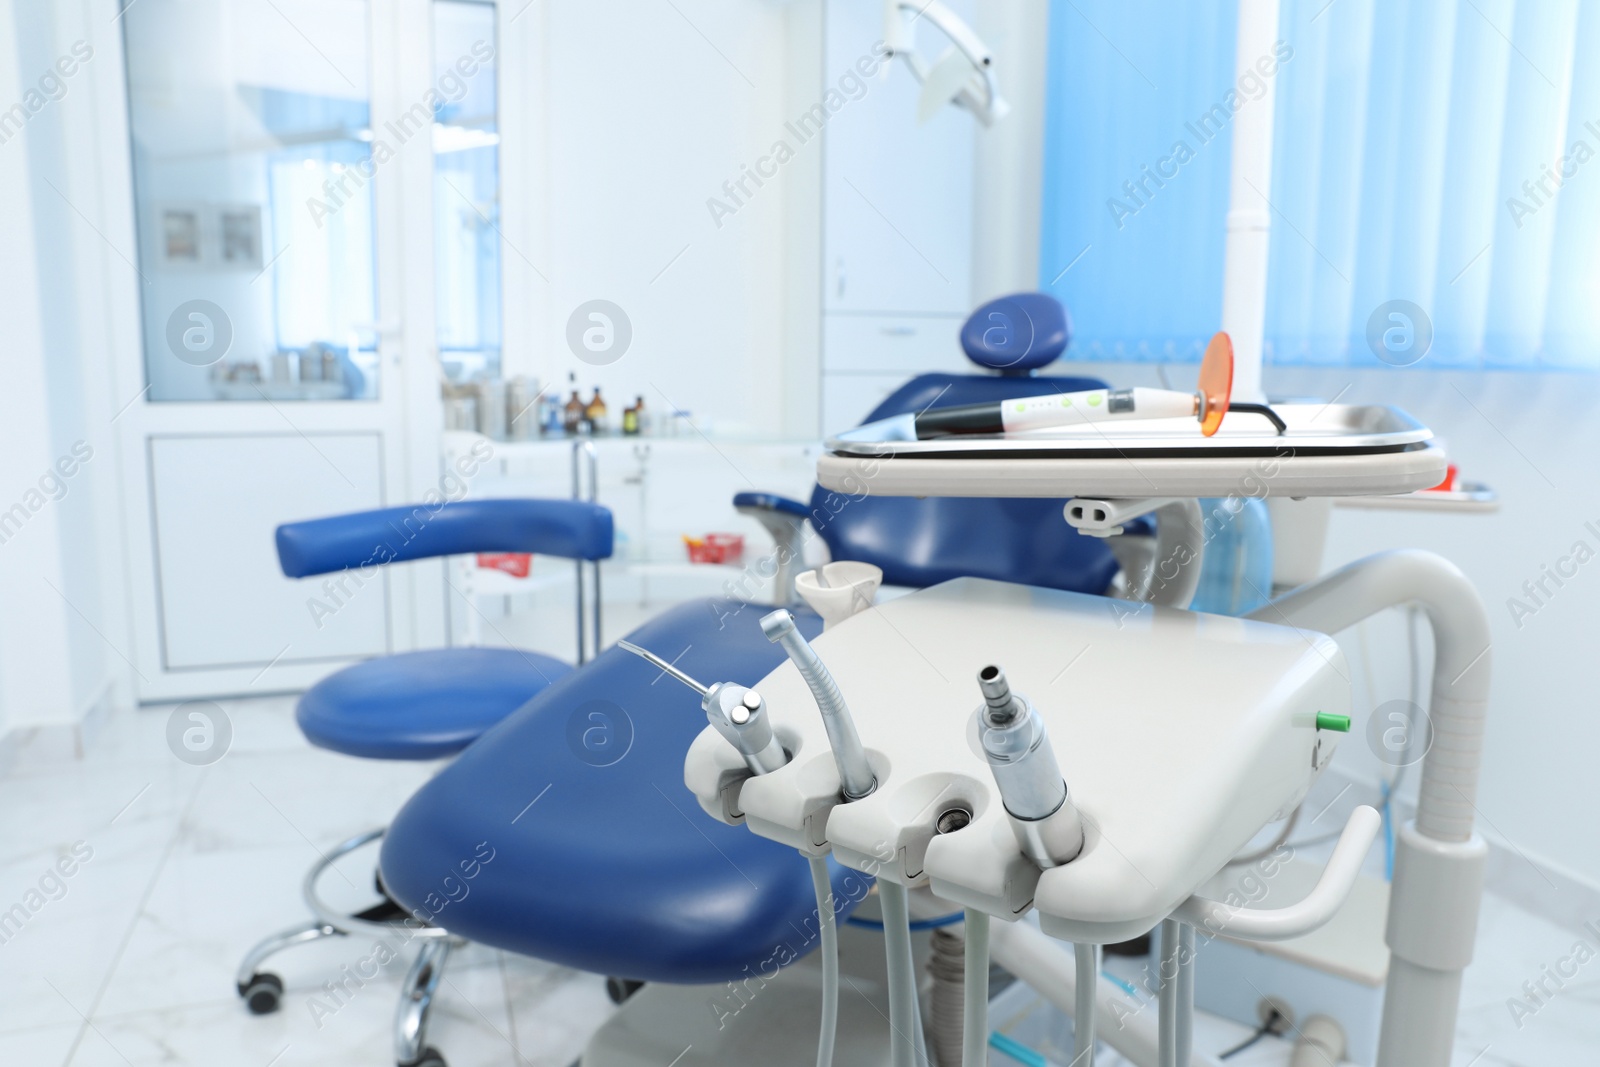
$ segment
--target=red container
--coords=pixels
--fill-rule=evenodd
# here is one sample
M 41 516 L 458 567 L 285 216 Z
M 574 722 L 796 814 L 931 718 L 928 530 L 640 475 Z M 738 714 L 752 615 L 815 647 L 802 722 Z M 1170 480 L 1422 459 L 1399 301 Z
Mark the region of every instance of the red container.
M 739 562 L 743 555 L 744 539 L 742 534 L 724 533 L 708 533 L 702 538 L 683 537 L 690 562 L 695 563 L 724 564 Z
M 476 558 L 477 566 L 481 569 L 494 569 L 518 578 L 527 578 L 531 572 L 532 553 L 507 553 L 478 553 Z

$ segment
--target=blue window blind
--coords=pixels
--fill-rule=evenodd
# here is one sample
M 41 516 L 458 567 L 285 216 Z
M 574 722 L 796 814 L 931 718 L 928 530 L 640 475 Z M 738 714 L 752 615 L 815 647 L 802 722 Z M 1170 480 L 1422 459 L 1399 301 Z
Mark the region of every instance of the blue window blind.
M 1420 366 L 1597 367 L 1600 358 L 1600 65 L 1575 61 L 1600 49 L 1600 5 L 1568 0 L 1416 0 L 1399 5 L 1363 0 L 1284 0 L 1278 57 L 1263 57 L 1277 91 L 1266 351 L 1270 364 L 1376 365 L 1369 337 L 1391 323 L 1384 311 L 1393 300 L 1421 307 L 1433 342 Z M 1232 3 L 1169 4 L 1145 0 L 1066 0 L 1052 4 L 1040 286 L 1066 301 L 1074 317 L 1078 359 L 1196 359 L 1218 323 L 1233 114 L 1254 104 L 1259 84 L 1234 82 L 1235 7 Z

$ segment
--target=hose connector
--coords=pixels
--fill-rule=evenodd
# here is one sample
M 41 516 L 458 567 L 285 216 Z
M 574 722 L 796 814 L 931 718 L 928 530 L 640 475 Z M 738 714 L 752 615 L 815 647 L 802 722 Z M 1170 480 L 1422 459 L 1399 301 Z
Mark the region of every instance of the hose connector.
M 980 741 L 1021 851 L 1040 867 L 1045 869 L 1069 862 L 1082 851 L 1084 836 L 1081 818 L 1069 795 L 1041 716 L 1026 699 L 1012 692 L 1000 667 L 992 665 L 980 669 L 977 680 L 985 702 L 975 711 Z
M 777 609 L 759 620 L 763 631 L 770 641 L 782 647 L 809 687 L 821 713 L 837 767 L 843 793 L 847 800 L 858 800 L 872 793 L 877 785 L 850 711 L 830 672 L 794 624 L 793 616 L 785 609 Z
M 993 725 L 999 727 L 1009 724 L 1020 712 L 1021 703 L 1011 693 L 1008 682 L 1003 672 L 998 666 L 990 665 L 981 669 L 978 674 L 979 686 L 985 700 L 987 720 Z

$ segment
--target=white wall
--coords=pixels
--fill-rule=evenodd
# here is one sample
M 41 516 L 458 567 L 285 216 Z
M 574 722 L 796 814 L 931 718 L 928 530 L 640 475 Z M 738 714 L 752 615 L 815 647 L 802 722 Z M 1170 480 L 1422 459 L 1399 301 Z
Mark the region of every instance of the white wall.
M 130 670 L 123 654 L 130 646 L 116 535 L 117 501 L 111 421 L 115 414 L 103 352 L 104 294 L 96 268 L 106 256 L 101 237 L 78 216 L 81 204 L 92 213 L 97 191 L 93 145 L 68 136 L 64 116 L 91 106 L 94 56 L 65 80 L 65 92 L 32 115 L 23 132 L 0 146 L 0 293 L 0 320 L 6 324 L 0 416 L 5 433 L 0 455 L 0 511 L 11 515 L 0 555 L 0 732 L 40 726 L 76 726 L 91 707 L 127 697 Z M 0 108 L 9 108 L 87 33 L 80 8 L 0 2 Z
M 792 178 L 801 183 L 815 160 L 795 159 L 718 226 L 707 204 L 782 137 L 794 94 L 804 91 L 809 56 L 818 46 L 787 26 L 814 16 L 814 5 L 741 0 L 702 0 L 646 5 L 610 0 L 559 0 L 534 6 L 521 18 L 542 20 L 530 54 L 508 54 L 505 62 L 536 64 L 537 125 L 544 135 L 524 181 L 506 194 L 534 198 L 530 247 L 505 251 L 508 261 L 520 257 L 530 297 L 542 305 L 527 354 L 508 355 L 565 390 L 568 371 L 576 371 L 584 397 L 598 383 L 615 412 L 639 395 L 658 414 L 674 405 L 691 411 L 705 429 L 778 435 L 783 424 L 784 350 L 793 325 L 786 323 L 786 195 Z M 604 298 L 622 306 L 632 323 L 632 345 L 620 361 L 603 368 L 579 362 L 564 338 L 568 317 L 581 302 Z

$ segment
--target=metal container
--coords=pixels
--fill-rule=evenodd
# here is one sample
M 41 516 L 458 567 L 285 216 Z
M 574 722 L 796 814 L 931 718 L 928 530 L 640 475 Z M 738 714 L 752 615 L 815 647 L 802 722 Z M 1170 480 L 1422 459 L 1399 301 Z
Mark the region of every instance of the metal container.
M 443 400 L 444 429 L 456 431 L 475 431 L 477 427 L 477 400 L 471 396 L 448 395 Z
M 473 384 L 477 401 L 477 431 L 495 441 L 507 440 L 507 386 L 503 380 L 496 378 L 479 381 Z
M 538 379 L 528 376 L 518 376 L 510 381 L 507 391 L 507 439 L 518 441 L 534 439 L 540 437 L 538 400 L 540 393 Z

